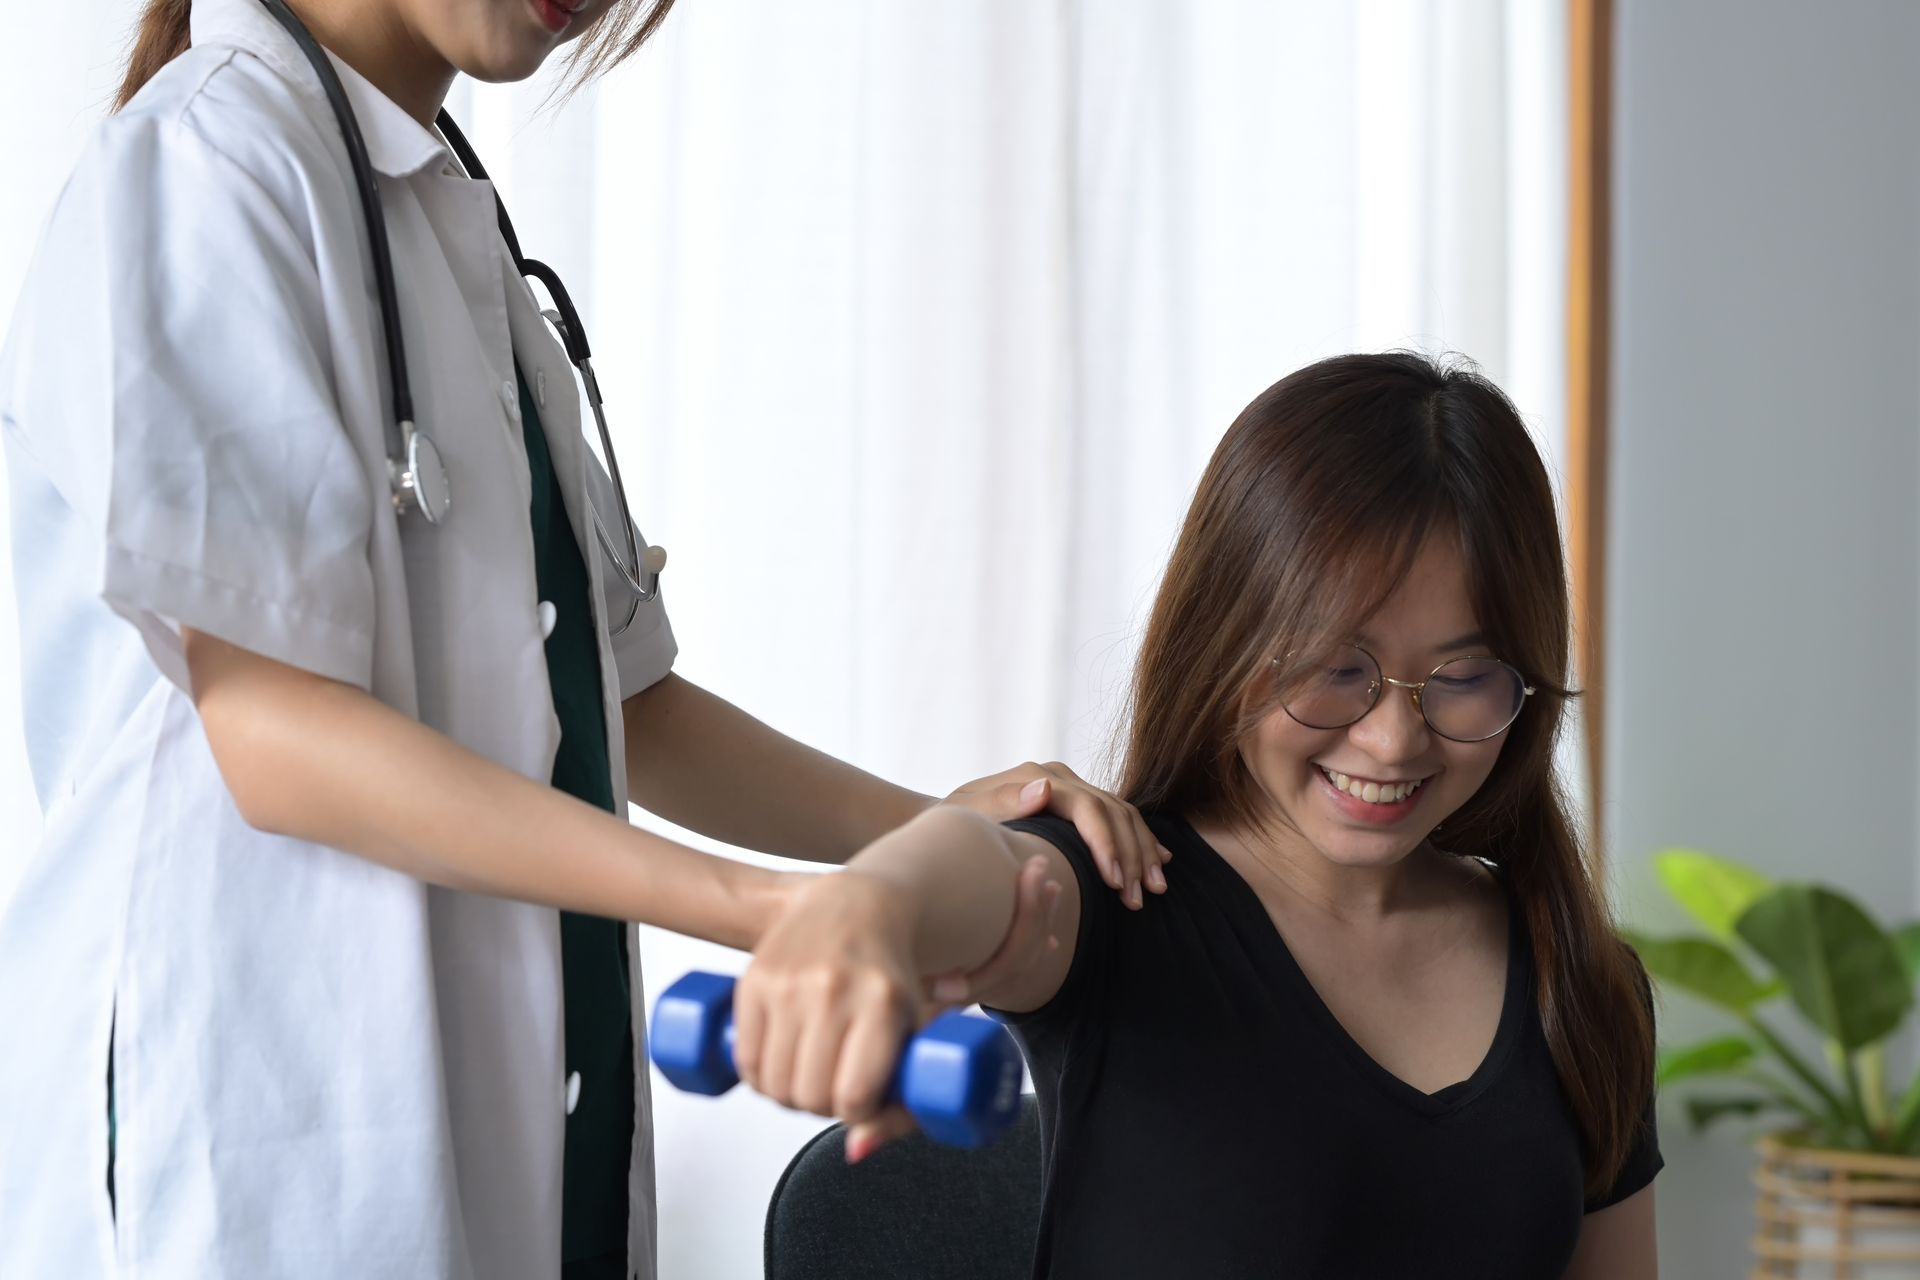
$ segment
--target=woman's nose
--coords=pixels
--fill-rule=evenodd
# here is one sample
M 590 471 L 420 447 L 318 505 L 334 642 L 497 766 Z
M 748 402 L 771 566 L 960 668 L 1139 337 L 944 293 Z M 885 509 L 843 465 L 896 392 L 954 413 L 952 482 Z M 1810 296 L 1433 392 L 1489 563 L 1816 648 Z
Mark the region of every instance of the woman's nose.
M 1372 709 L 1348 729 L 1351 739 L 1374 759 L 1386 765 L 1410 760 L 1425 752 L 1430 744 L 1430 729 L 1416 705 L 1414 690 L 1388 684 Z

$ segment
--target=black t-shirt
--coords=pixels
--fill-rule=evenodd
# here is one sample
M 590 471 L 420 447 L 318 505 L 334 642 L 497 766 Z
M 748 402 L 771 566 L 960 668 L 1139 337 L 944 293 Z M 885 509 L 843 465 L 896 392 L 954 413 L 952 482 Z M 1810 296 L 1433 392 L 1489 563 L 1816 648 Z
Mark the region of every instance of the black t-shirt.
M 1300 971 L 1251 886 L 1183 820 L 1149 814 L 1150 826 L 1172 853 L 1168 893 L 1133 913 L 1107 888 L 1070 822 L 1050 816 L 1009 823 L 1059 846 L 1076 869 L 1082 902 L 1076 954 L 1061 990 L 1031 1014 L 1000 1014 L 1024 1046 L 1041 1107 L 1045 1189 L 1034 1275 L 1055 1280 L 1126 1277 L 1280 1278 L 1284 1280 L 1547 1280 L 1565 1272 L 1585 1213 L 1614 1203 L 1648 1184 L 1662 1165 L 1650 1109 L 1640 1145 L 1607 1195 L 1583 1204 L 1582 1143 L 1538 1022 L 1526 928 L 1513 910 L 1505 1002 L 1491 1051 L 1469 1079 L 1425 1095 L 1376 1064 L 1343 1029 Z

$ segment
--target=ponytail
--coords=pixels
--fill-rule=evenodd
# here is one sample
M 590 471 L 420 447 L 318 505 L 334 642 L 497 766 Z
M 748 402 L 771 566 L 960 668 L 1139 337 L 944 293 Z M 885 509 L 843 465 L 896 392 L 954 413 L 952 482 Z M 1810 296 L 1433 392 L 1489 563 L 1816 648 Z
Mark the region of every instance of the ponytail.
M 132 41 L 122 82 L 114 100 L 112 110 L 121 110 L 163 66 L 186 51 L 190 43 L 190 22 L 191 0 L 147 0 Z

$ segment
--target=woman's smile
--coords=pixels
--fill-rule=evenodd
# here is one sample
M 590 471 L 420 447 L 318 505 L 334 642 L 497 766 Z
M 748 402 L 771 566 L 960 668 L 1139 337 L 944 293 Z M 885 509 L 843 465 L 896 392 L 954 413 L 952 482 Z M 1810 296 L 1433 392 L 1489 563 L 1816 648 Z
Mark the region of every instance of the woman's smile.
M 1426 778 L 1412 778 L 1397 780 L 1376 780 L 1349 775 L 1315 763 L 1314 770 L 1322 795 L 1340 815 L 1372 825 L 1386 826 L 1398 823 L 1413 813 L 1420 803 Z

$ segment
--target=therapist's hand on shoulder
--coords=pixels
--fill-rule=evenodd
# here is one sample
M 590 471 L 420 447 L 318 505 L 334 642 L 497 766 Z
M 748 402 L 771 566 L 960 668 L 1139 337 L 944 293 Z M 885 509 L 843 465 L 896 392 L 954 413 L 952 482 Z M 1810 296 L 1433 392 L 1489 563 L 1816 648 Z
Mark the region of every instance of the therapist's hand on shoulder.
M 1048 811 L 1071 820 L 1093 854 L 1107 884 L 1134 910 L 1144 906 L 1143 888 L 1163 894 L 1168 886 L 1161 867 L 1172 858 L 1133 805 L 1084 781 L 1064 764 L 1026 764 L 971 782 L 955 790 L 943 803 L 969 808 L 1000 823 Z M 963 1005 L 1028 969 L 1059 944 L 1052 929 L 1060 887 L 1048 877 L 1044 859 L 1035 858 L 1021 870 L 1014 920 L 1000 946 L 986 962 L 971 971 L 944 975 L 933 981 L 929 994 L 942 1005 Z
M 1046 811 L 1071 820 L 1093 856 L 1108 887 L 1120 893 L 1127 906 L 1137 910 L 1144 905 L 1143 887 L 1155 893 L 1165 893 L 1167 884 L 1161 867 L 1173 858 L 1131 804 L 1083 780 L 1063 763 L 1027 763 L 962 785 L 942 803 L 963 805 L 1002 823 Z

